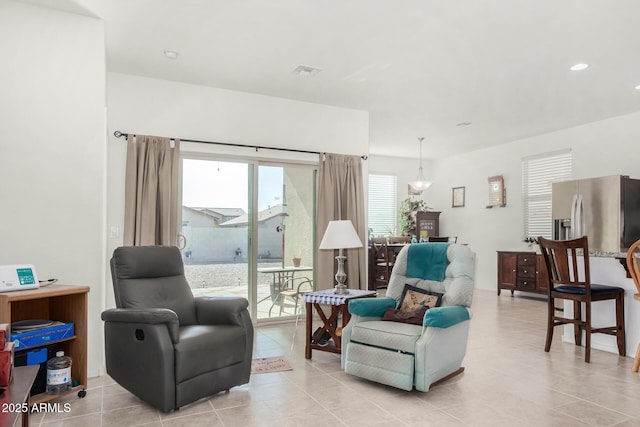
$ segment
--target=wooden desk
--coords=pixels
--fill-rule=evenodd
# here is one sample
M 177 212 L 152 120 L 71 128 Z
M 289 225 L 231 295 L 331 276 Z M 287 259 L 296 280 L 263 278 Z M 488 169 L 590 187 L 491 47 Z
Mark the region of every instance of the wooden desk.
M 19 415 L 22 415 L 22 427 L 29 427 L 30 399 L 30 391 L 39 369 L 39 365 L 31 365 L 33 366 L 14 367 L 12 374 L 12 381 L 8 388 L 0 397 L 0 426 L 5 426 L 9 427 L 15 425 Z
M 351 317 L 348 311 L 348 302 L 352 299 L 372 297 L 376 297 L 377 293 L 374 291 L 349 289 L 349 295 L 338 295 L 334 293 L 334 289 L 325 290 L 305 293 L 303 299 L 306 305 L 306 334 L 305 359 L 311 359 L 312 349 L 341 354 L 341 331 L 347 324 Z M 313 307 L 322 320 L 323 324 L 316 338 L 312 337 L 313 312 Z M 318 341 L 326 331 L 330 334 L 333 344 L 328 344 L 325 346 L 319 346 Z M 331 305 L 331 312 L 328 318 L 322 309 L 320 305 Z M 338 327 L 338 316 L 342 313 L 342 326 Z

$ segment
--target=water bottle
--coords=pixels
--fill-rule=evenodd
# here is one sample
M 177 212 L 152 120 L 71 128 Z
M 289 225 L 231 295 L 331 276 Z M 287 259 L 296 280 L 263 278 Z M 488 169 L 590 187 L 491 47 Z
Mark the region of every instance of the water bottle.
M 64 356 L 64 351 L 56 351 L 56 357 L 52 358 L 47 361 L 47 379 L 46 392 L 49 394 L 57 394 L 62 393 L 72 388 L 71 372 L 72 358 L 68 356 Z

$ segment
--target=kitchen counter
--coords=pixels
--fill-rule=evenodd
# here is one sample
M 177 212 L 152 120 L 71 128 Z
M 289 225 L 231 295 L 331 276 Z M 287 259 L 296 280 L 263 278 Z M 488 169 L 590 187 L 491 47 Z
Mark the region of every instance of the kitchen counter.
M 594 251 L 590 251 L 589 253 L 590 257 L 599 257 L 618 258 L 622 258 L 626 259 L 627 253 L 625 252 L 610 252 Z
M 594 251 L 590 251 L 589 254 L 590 257 L 611 258 L 626 258 L 627 252 L 614 252 Z M 542 255 L 541 251 L 538 249 L 534 250 L 529 250 L 531 251 L 523 250 L 516 250 L 513 252 L 534 252 L 538 255 Z

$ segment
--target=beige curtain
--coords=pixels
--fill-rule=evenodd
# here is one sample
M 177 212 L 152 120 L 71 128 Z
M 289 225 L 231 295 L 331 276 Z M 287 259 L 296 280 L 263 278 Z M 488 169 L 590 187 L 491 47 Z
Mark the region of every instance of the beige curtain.
M 127 142 L 126 179 L 125 186 L 125 207 L 124 246 L 163 245 L 177 245 L 177 224 L 178 208 L 177 204 L 178 180 L 179 142 L 176 138 L 173 143 L 169 138 L 141 135 L 129 135 Z
M 349 156 L 333 154 L 326 154 L 323 161 L 321 153 L 318 181 L 318 207 L 317 242 L 321 241 L 330 220 L 351 220 L 363 244 L 363 248 L 343 250 L 347 260 L 345 266 L 347 274 L 347 287 L 354 289 L 367 289 L 365 256 L 367 240 L 364 207 L 363 181 L 361 160 L 360 156 Z M 318 250 L 317 278 L 318 277 L 317 289 L 328 289 L 335 285 L 334 275 L 337 265 L 335 259 L 338 251 Z

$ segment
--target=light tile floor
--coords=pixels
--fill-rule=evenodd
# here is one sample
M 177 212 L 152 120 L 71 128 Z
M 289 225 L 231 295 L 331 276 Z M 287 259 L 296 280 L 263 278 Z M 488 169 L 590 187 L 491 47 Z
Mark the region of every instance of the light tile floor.
M 551 353 L 544 353 L 546 301 L 518 296 L 512 298 L 507 294 L 497 297 L 494 292 L 477 291 L 474 299 L 472 323 L 464 373 L 426 393 L 402 391 L 347 375 L 341 371 L 338 355 L 315 351 L 311 361 L 304 358 L 304 322 L 256 328 L 255 357 L 287 355 L 294 367 L 292 371 L 255 375 L 248 384 L 194 403 L 176 412 L 165 414 L 151 408 L 106 377 L 91 378 L 86 399 L 70 398 L 70 413 L 41 413 L 32 415 L 32 425 L 51 426 L 172 426 L 389 426 L 537 426 L 640 426 L 640 376 L 631 372 L 632 359 L 593 349 L 590 365 L 583 362 L 583 349 L 561 342 L 561 328 L 557 328 Z

